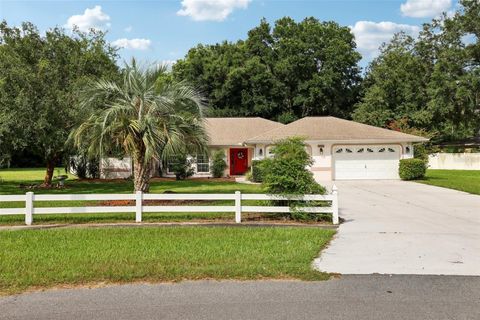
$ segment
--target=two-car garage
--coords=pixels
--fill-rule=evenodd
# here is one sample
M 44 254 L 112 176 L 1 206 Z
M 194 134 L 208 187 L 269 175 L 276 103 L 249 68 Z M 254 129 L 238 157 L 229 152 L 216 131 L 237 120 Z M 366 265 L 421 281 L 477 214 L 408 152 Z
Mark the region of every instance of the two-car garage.
M 334 173 L 334 179 L 339 180 L 379 179 L 398 179 L 398 169 L 401 152 L 401 145 L 336 145 L 332 150 Z

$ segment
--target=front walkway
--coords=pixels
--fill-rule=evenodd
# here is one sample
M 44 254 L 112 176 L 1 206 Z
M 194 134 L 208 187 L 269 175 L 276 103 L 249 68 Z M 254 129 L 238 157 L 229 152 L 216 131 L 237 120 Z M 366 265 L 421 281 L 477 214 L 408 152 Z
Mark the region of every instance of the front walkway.
M 338 233 L 330 245 L 314 263 L 316 268 L 323 271 L 347 274 L 437 274 L 460 275 L 480 275 L 480 196 L 447 189 L 410 182 L 396 181 L 338 181 L 337 184 L 339 191 L 340 217 L 346 220 L 340 225 Z

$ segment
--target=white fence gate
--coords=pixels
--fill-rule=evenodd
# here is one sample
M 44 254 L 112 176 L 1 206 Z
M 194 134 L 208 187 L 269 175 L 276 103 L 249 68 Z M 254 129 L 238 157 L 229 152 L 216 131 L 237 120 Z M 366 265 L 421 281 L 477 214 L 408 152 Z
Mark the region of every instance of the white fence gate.
M 0 215 L 12 215 L 25 214 L 25 225 L 31 225 L 33 221 L 33 216 L 39 214 L 69 214 L 92 213 L 126 213 L 135 212 L 136 222 L 142 222 L 142 213 L 163 212 L 235 212 L 235 223 L 241 223 L 242 212 L 270 213 L 288 213 L 292 209 L 287 206 L 254 206 L 242 205 L 242 200 L 292 200 L 315 201 L 327 201 L 332 204 L 327 207 L 307 207 L 299 209 L 306 212 L 319 213 L 331 213 L 333 224 L 339 224 L 338 207 L 338 191 L 334 185 L 331 195 L 280 196 L 261 194 L 242 194 L 239 190 L 233 194 L 155 194 L 138 192 L 134 194 L 39 194 L 28 192 L 24 195 L 0 195 L 0 202 L 25 202 L 25 208 L 0 208 Z M 34 207 L 34 202 L 39 201 L 107 201 L 110 200 L 135 200 L 135 206 L 96 206 L 74 207 Z M 234 206 L 187 206 L 183 205 L 167 206 L 143 206 L 143 200 L 234 200 Z

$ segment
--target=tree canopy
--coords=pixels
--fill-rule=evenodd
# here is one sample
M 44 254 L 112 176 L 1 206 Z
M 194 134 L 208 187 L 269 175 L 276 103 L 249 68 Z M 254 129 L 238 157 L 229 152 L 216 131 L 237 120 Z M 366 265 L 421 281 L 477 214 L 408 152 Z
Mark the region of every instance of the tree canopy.
M 82 33 L 75 30 L 71 35 L 59 28 L 49 29 L 43 36 L 32 23 L 25 23 L 20 27 L 9 27 L 5 21 L 0 24 L 0 147 L 3 160 L 7 161 L 14 153 L 26 150 L 43 158 L 48 169 L 45 180 L 46 185 L 50 185 L 55 164 L 66 152 L 66 141 L 71 129 L 93 110 L 78 107 L 79 96 L 85 84 L 94 79 L 110 79 L 118 76 L 118 68 L 115 63 L 116 51 L 105 41 L 103 32 Z
M 178 61 L 173 68 L 174 76 L 180 79 L 187 79 L 203 90 L 207 96 L 212 114 L 218 116 L 259 116 L 284 122 L 289 122 L 305 116 L 318 115 L 332 115 L 348 118 L 358 97 L 358 86 L 361 79 L 358 64 L 361 57 L 356 48 L 354 37 L 348 27 L 341 26 L 334 22 L 321 22 L 314 18 L 308 18 L 298 23 L 288 17 L 276 21 L 273 27 L 264 19 L 258 26 L 249 31 L 248 38 L 234 43 L 226 42 L 210 45 L 200 45 L 190 50 L 184 59 Z
M 103 80 L 99 80 L 88 85 L 86 94 L 80 102 L 80 106 L 96 105 L 98 101 L 105 101 L 99 110 L 93 114 L 83 123 L 73 131 L 71 136 L 79 149 L 86 147 L 89 154 L 97 156 L 101 158 L 118 151 L 132 158 L 134 167 L 134 190 L 148 192 L 152 166 L 161 161 L 165 162 L 171 157 L 205 152 L 207 141 L 207 137 L 202 121 L 203 97 L 191 86 L 184 81 L 177 82 L 168 80 L 165 66 L 153 66 L 142 68 L 133 59 L 131 64 L 126 65 L 123 74 L 122 80 L 117 82 Z M 191 112 L 192 108 L 196 108 L 196 112 Z
M 410 127 L 426 130 L 438 140 L 460 139 L 474 136 L 480 129 L 480 46 L 479 40 L 480 30 L 480 4 L 476 1 L 460 1 L 461 7 L 452 17 L 446 15 L 425 25 L 417 40 L 403 34 L 396 35 L 391 42 L 383 46 L 380 55 L 369 65 L 363 85 L 364 89 L 362 98 L 353 115 L 354 120 L 379 126 L 389 126 L 390 122 L 406 119 Z

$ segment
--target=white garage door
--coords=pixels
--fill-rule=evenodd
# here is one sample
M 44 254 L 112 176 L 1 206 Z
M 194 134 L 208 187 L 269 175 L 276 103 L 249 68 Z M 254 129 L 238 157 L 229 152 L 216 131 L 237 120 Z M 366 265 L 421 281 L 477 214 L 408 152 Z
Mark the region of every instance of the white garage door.
M 398 170 L 400 155 L 400 146 L 396 145 L 366 145 L 350 146 L 347 145 L 343 146 L 336 146 L 333 150 L 333 155 L 335 178 L 337 180 L 379 179 L 399 179 Z

